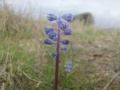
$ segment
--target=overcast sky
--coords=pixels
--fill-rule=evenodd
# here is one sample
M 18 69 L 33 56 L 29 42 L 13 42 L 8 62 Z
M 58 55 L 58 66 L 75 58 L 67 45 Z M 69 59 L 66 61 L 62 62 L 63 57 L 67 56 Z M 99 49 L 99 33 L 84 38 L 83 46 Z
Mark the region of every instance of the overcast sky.
M 47 13 L 51 13 L 55 14 L 60 15 L 64 13 L 72 13 L 73 15 L 85 12 L 91 12 L 95 18 L 96 25 L 109 26 L 107 27 L 114 26 L 120 26 L 120 0 L 6 0 L 7 4 L 8 3 L 15 8 L 29 9 L 31 7 L 34 11 L 35 14 L 37 14 L 41 11 L 42 11 L 46 14 Z

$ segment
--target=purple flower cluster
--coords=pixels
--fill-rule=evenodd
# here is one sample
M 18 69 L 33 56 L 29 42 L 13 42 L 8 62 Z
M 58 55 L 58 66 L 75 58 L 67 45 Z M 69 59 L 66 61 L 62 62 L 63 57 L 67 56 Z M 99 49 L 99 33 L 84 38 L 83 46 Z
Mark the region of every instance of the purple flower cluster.
M 72 68 L 72 63 L 71 62 L 67 62 L 64 66 L 65 70 L 65 72 L 70 72 Z
M 53 28 L 55 27 L 49 26 L 45 26 L 44 29 L 43 29 L 48 38 L 44 40 L 44 43 L 49 45 L 56 44 L 58 45 L 59 50 L 57 50 L 55 52 L 48 54 L 51 56 L 49 57 L 56 58 L 57 55 L 60 49 L 61 50 L 67 50 L 67 45 L 69 44 L 69 40 L 62 40 L 60 41 L 60 35 L 71 35 L 72 34 L 72 30 L 68 27 L 68 22 L 71 22 L 73 19 L 73 15 L 69 13 L 70 14 L 65 14 L 58 18 L 57 16 L 53 14 L 49 14 L 47 15 L 47 19 L 50 21 L 56 21 L 58 25 L 58 29 Z M 72 67 L 70 68 L 66 67 L 66 71 L 69 72 L 70 71 Z M 61 43 L 63 45 L 59 46 L 60 42 Z M 61 31 L 58 31 L 59 30 Z M 60 32 L 62 33 L 59 33 Z

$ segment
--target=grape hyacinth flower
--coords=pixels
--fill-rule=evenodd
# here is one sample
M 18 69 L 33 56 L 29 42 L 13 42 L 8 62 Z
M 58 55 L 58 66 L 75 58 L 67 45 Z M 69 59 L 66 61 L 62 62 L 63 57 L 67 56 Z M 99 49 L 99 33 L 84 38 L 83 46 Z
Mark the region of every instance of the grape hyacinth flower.
M 64 31 L 67 29 L 68 25 L 66 22 L 61 22 L 60 24 L 60 28 Z
M 50 57 L 55 58 L 55 63 L 56 61 L 55 68 L 55 79 L 54 86 L 54 90 L 58 90 L 58 78 L 59 62 L 59 52 L 63 50 L 67 50 L 67 46 L 65 46 L 69 44 L 69 40 L 60 40 L 61 35 L 70 35 L 72 34 L 72 30 L 68 27 L 68 22 L 71 22 L 73 18 L 73 15 L 71 14 L 65 14 L 60 17 L 55 16 L 57 15 L 52 14 L 48 14 L 47 17 L 48 20 L 51 21 L 56 21 L 57 25 L 58 23 L 58 28 L 56 29 L 52 28 L 54 27 L 49 26 L 45 26 L 43 30 L 44 30 L 45 34 L 47 35 L 49 39 L 45 39 L 44 42 L 44 43 L 49 45 L 56 44 L 56 51 L 53 51 L 55 52 L 49 54 Z M 68 72 L 70 72 L 72 68 L 71 63 L 66 63 L 64 67 L 65 67 L 65 71 Z M 59 46 L 62 44 L 63 44 L 63 46 Z
M 45 38 L 44 43 L 50 45 L 54 43 L 50 40 L 48 39 L 47 38 L 46 40 Z
M 44 28 L 44 32 L 47 34 L 52 31 L 54 31 L 54 28 L 50 26 L 45 26 Z
M 56 53 L 55 51 L 54 53 L 50 53 L 49 55 L 50 57 L 55 58 L 57 54 Z
M 73 19 L 73 15 L 69 13 L 70 14 L 65 14 L 63 15 L 63 19 L 64 19 L 69 22 L 71 22 Z
M 71 63 L 72 64 L 71 62 L 67 62 L 64 66 L 65 70 L 66 73 L 67 71 L 67 73 L 71 71 L 72 67 Z
M 57 16 L 56 16 L 52 14 L 48 14 L 47 17 L 47 18 L 49 21 L 53 21 L 57 20 Z
M 69 44 L 69 40 L 62 40 L 61 43 L 67 45 Z
M 57 35 L 54 31 L 50 31 L 47 35 L 48 35 L 48 38 L 53 39 L 54 39 L 58 36 Z
M 65 35 L 71 35 L 72 34 L 72 30 L 69 28 L 67 28 L 64 32 Z
M 61 50 L 67 50 L 67 46 L 61 46 Z

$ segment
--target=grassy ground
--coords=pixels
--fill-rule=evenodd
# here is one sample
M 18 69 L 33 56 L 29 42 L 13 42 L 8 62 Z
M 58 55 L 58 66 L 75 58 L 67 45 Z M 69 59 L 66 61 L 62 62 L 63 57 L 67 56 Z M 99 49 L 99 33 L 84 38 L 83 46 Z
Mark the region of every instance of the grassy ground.
M 54 45 L 50 46 L 44 45 L 43 41 L 46 37 L 42 29 L 45 25 L 50 25 L 55 26 L 57 25 L 51 24 L 42 19 L 36 20 L 34 20 L 31 16 L 27 17 L 20 14 L 14 14 L 8 7 L 6 12 L 4 12 L 1 8 L 0 19 L 0 55 L 0 90 L 53 90 L 54 78 L 54 72 L 55 60 L 49 57 L 49 53 L 54 51 L 55 49 Z M 92 26 L 88 27 L 82 26 L 79 22 L 70 23 L 70 25 L 71 29 L 72 27 L 73 33 L 71 36 L 63 36 L 63 38 L 66 38 L 70 40 L 70 43 L 68 47 L 69 49 L 66 51 L 61 53 L 60 56 L 59 80 L 59 90 L 115 90 L 120 90 L 120 74 L 119 76 L 120 68 L 120 29 L 109 29 L 99 28 Z M 64 72 L 64 65 L 66 61 L 71 61 L 73 66 L 72 72 L 68 73 L 68 74 Z M 104 89 L 102 89 L 106 86 L 108 88 Z

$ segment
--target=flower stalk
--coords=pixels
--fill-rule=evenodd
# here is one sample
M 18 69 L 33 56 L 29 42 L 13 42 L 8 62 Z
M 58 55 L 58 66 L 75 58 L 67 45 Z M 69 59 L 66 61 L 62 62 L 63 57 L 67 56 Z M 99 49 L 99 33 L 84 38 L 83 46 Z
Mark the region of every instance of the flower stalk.
M 58 18 L 56 18 L 58 17 L 52 14 L 48 14 L 47 19 L 50 21 L 56 21 L 58 25 L 58 29 L 57 30 L 50 26 L 45 26 L 44 29 L 45 35 L 46 33 L 49 39 L 45 39 L 44 42 L 45 44 L 49 45 L 56 44 L 56 52 L 48 54 L 51 56 L 49 57 L 55 58 L 55 77 L 54 86 L 54 90 L 58 90 L 58 81 L 59 65 L 59 51 L 62 50 L 67 50 L 67 46 L 65 46 L 69 44 L 69 40 L 64 40 L 60 41 L 60 36 L 64 34 L 65 35 L 70 35 L 72 34 L 72 30 L 69 28 L 68 27 L 68 23 L 66 22 L 71 22 L 73 18 L 72 14 L 65 14 L 62 16 Z M 70 72 L 72 67 L 71 64 L 67 63 L 65 66 L 65 71 L 66 73 Z M 60 49 L 60 43 L 64 45 L 63 47 L 62 45 Z M 62 34 L 61 32 L 62 29 Z
M 59 54 L 60 42 L 60 27 L 58 23 L 58 37 L 56 50 L 57 54 L 56 59 L 55 72 L 55 79 L 54 86 L 54 90 L 58 90 L 58 77 L 59 65 Z

